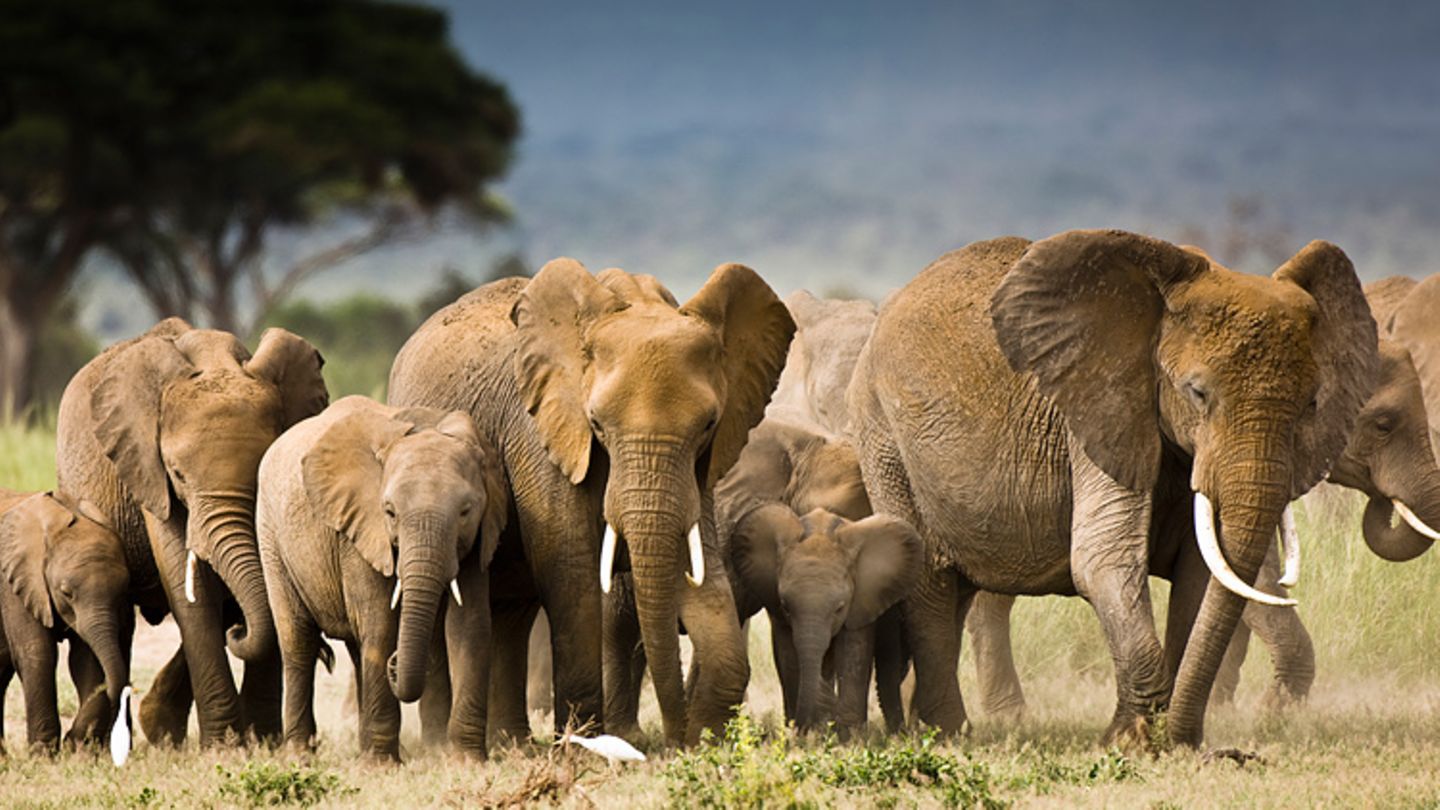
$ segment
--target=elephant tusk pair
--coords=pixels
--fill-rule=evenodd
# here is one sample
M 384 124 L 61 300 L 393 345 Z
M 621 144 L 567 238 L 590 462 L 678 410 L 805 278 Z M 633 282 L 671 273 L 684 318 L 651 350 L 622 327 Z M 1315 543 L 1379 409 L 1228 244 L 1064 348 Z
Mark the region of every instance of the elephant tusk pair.
M 392 596 L 390 607 L 393 612 L 399 604 L 402 588 L 401 583 L 401 579 L 397 576 L 394 590 Z M 450 583 L 450 591 L 458 607 L 463 607 L 463 601 L 458 583 L 458 579 L 452 579 Z
M 1440 533 L 1426 524 L 1403 503 L 1398 499 L 1393 499 L 1392 504 L 1395 510 L 1400 516 L 1413 530 L 1432 541 L 1440 541 Z
M 1296 600 L 1265 593 L 1244 582 L 1227 563 L 1221 550 L 1215 527 L 1213 505 L 1203 493 L 1196 491 L 1194 495 L 1194 524 L 1201 555 L 1212 574 L 1222 586 L 1243 598 L 1263 604 L 1281 607 L 1290 607 L 1298 604 Z M 1289 557 L 1287 552 L 1287 566 Z
M 705 565 L 698 521 L 688 532 L 687 541 L 691 565 L 685 576 L 688 583 L 693 587 L 700 587 L 705 579 Z M 607 523 L 602 543 L 600 566 L 600 584 L 602 593 L 609 594 L 612 586 L 614 560 L 618 544 L 618 537 L 613 527 Z
M 1291 506 L 1287 505 L 1282 513 L 1280 527 L 1283 562 L 1282 576 L 1278 579 L 1278 584 L 1287 588 L 1293 587 L 1298 583 L 1300 563 L 1300 549 L 1299 538 Z

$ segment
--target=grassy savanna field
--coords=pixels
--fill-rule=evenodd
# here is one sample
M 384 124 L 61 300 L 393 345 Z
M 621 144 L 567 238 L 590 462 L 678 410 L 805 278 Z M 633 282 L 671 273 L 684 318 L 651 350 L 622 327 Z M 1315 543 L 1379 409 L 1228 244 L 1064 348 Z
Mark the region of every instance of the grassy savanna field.
M 1440 561 L 1433 552 L 1407 564 L 1387 564 L 1370 554 L 1358 536 L 1358 498 L 1334 490 L 1309 496 L 1299 514 L 1306 555 L 1297 598 L 1316 645 L 1318 676 L 1309 703 L 1276 716 L 1258 709 L 1270 668 L 1263 646 L 1253 643 L 1236 705 L 1210 711 L 1207 744 L 1256 752 L 1261 759 L 1241 765 L 1184 751 L 1155 757 L 1102 750 L 1096 743 L 1114 705 L 1111 665 L 1093 613 L 1080 599 L 1022 599 L 1015 612 L 1015 652 L 1031 708 L 1018 724 L 977 717 L 967 738 L 940 743 L 918 734 L 887 742 L 874 735 L 865 747 L 791 738 L 782 728 L 776 678 L 763 617 L 751 625 L 752 679 L 746 713 L 721 743 L 681 754 L 659 752 L 659 718 L 651 701 L 642 717 L 650 736 L 639 743 L 659 754 L 643 765 L 614 769 L 581 750 L 562 752 L 542 743 L 551 720 L 535 715 L 536 742 L 514 749 L 495 749 L 483 766 L 421 747 L 414 707 L 407 707 L 403 737 L 408 762 L 397 767 L 358 758 L 353 717 L 343 708 L 350 675 L 347 657 L 340 654 L 335 674 L 318 674 L 319 749 L 308 755 L 260 747 L 200 751 L 193 740 L 181 751 L 156 749 L 141 740 L 128 765 L 117 770 L 103 753 L 70 753 L 51 758 L 29 755 L 24 745 L 24 712 L 18 681 L 12 683 L 5 704 L 8 757 L 0 761 L 0 804 L 13 807 L 214 807 L 293 803 L 337 807 L 514 806 L 547 801 L 569 806 L 1122 806 L 1151 807 L 1440 806 L 1440 666 Z M 45 429 L 0 428 L 0 487 L 40 490 L 54 485 L 53 434 Z M 141 624 L 135 647 L 134 682 L 140 696 L 178 641 L 173 624 Z M 61 710 L 67 724 L 76 707 L 73 691 L 62 674 Z M 968 653 L 961 662 L 962 693 L 976 694 Z M 1154 580 L 1157 606 L 1163 606 L 1166 584 Z

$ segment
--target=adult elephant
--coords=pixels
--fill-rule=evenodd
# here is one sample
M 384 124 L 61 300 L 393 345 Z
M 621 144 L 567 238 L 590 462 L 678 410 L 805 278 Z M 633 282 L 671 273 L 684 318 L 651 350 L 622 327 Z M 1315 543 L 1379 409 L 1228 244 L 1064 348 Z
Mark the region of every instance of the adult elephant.
M 694 743 L 704 728 L 721 729 L 748 682 L 746 652 L 716 543 L 712 488 L 733 464 L 773 391 L 795 325 L 782 304 L 757 273 L 737 264 L 722 265 L 683 307 L 655 278 L 612 269 L 595 276 L 573 260 L 557 258 L 530 280 L 505 279 L 480 288 L 433 315 L 401 349 L 390 378 L 390 403 L 468 410 L 484 439 L 500 450 L 517 510 L 492 564 L 493 644 L 491 729 L 527 737 L 524 688 L 528 638 L 535 611 L 543 605 L 552 626 L 556 723 L 603 721 L 601 592 L 594 585 L 628 563 L 633 574 L 639 622 L 668 741 Z M 695 645 L 694 688 L 688 704 L 680 666 L 678 631 L 682 620 Z
M 140 336 L 107 349 L 78 372 L 62 395 L 57 424 L 58 489 L 78 502 L 91 504 L 99 518 L 122 539 L 134 600 L 152 622 L 170 610 L 179 628 L 190 689 L 196 701 L 202 745 L 220 741 L 230 732 L 277 736 L 280 729 L 280 671 L 277 645 L 256 543 L 254 517 L 257 469 L 263 453 L 284 428 L 323 409 L 329 398 L 321 375 L 322 357 L 308 342 L 282 329 L 267 329 L 253 355 L 230 333 L 195 328 L 171 317 Z M 243 713 L 225 652 L 227 647 L 247 663 Z M 222 616 L 228 590 L 243 612 L 243 624 L 227 628 Z M 183 725 L 165 733 L 173 739 L 183 735 Z M 221 579 L 217 584 L 207 573 L 211 566 Z
M 960 641 L 957 621 L 976 589 L 1015 594 L 1078 594 L 1093 603 L 1116 665 L 1117 707 L 1104 739 L 1147 741 L 1150 717 L 1168 706 L 1168 735 L 1175 744 L 1200 745 L 1209 690 L 1247 598 L 1272 601 L 1252 586 L 1289 503 L 1320 480 L 1337 457 L 1374 380 L 1377 358 L 1375 327 L 1350 260 L 1334 245 L 1314 241 L 1268 278 L 1233 273 L 1196 251 L 1122 231 L 1073 231 L 1035 243 L 1013 237 L 978 243 L 942 257 L 890 300 L 860 358 L 848 397 L 870 498 L 877 509 L 910 520 L 927 540 L 931 569 L 905 604 L 905 624 L 916 667 L 915 711 L 920 720 L 957 733 L 966 719 L 955 673 Z M 1153 573 L 1174 580 L 1164 649 L 1153 625 L 1147 576 Z

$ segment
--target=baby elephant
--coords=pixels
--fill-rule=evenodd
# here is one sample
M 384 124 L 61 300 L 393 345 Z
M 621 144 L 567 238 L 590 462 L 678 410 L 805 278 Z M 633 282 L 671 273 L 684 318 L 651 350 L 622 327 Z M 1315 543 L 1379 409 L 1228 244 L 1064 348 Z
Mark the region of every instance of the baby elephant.
M 489 603 L 486 571 L 508 513 L 508 492 L 495 452 L 482 446 L 469 415 L 426 408 L 392 408 L 362 397 L 348 397 L 290 429 L 271 446 L 260 465 L 257 507 L 257 535 L 284 664 L 284 721 L 286 742 L 310 746 L 316 733 L 313 705 L 314 668 L 324 635 L 345 641 L 356 670 L 361 749 L 379 756 L 399 759 L 400 700 L 411 702 L 421 697 L 438 621 L 445 621 L 456 704 L 450 719 L 450 737 L 468 752 L 483 757 L 489 645 Z M 446 613 L 447 591 L 458 604 Z
M 66 638 L 71 640 L 70 671 L 82 703 L 67 739 L 89 741 L 101 738 L 111 727 L 121 691 L 129 682 L 128 648 L 134 625 L 134 612 L 129 597 L 129 576 L 120 539 L 113 532 L 50 493 L 17 493 L 0 490 L 0 568 L 6 583 L 0 587 L 0 614 L 4 630 L 0 654 L 0 704 L 12 677 L 18 670 L 24 691 L 28 742 L 34 750 L 55 751 L 61 736 L 56 693 L 57 642 Z

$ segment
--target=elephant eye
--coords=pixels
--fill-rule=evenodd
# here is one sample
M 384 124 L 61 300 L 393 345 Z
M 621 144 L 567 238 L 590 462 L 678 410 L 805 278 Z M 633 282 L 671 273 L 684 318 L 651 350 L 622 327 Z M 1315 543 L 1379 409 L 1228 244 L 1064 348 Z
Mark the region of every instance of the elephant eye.
M 714 415 L 712 415 L 703 430 L 707 433 L 713 430 L 716 426 L 718 417 Z
M 1203 411 L 1208 407 L 1210 396 L 1209 392 L 1200 384 L 1193 380 L 1182 383 L 1181 390 L 1191 404 L 1196 408 Z
M 385 515 L 388 519 L 393 520 L 396 518 L 396 511 L 394 505 L 390 503 L 386 503 L 384 506 L 384 511 Z
M 598 436 L 603 437 L 604 433 L 604 429 L 597 419 L 592 416 L 589 420 L 590 429 Z
M 1374 431 L 1381 437 L 1387 436 L 1395 429 L 1395 418 L 1390 414 L 1380 414 L 1375 418 L 1373 423 Z
M 183 473 L 177 468 L 172 468 L 172 475 L 177 483 L 184 484 L 185 480 Z
M 473 509 L 473 504 L 467 502 L 460 507 L 459 516 L 462 518 L 467 518 L 471 513 Z

